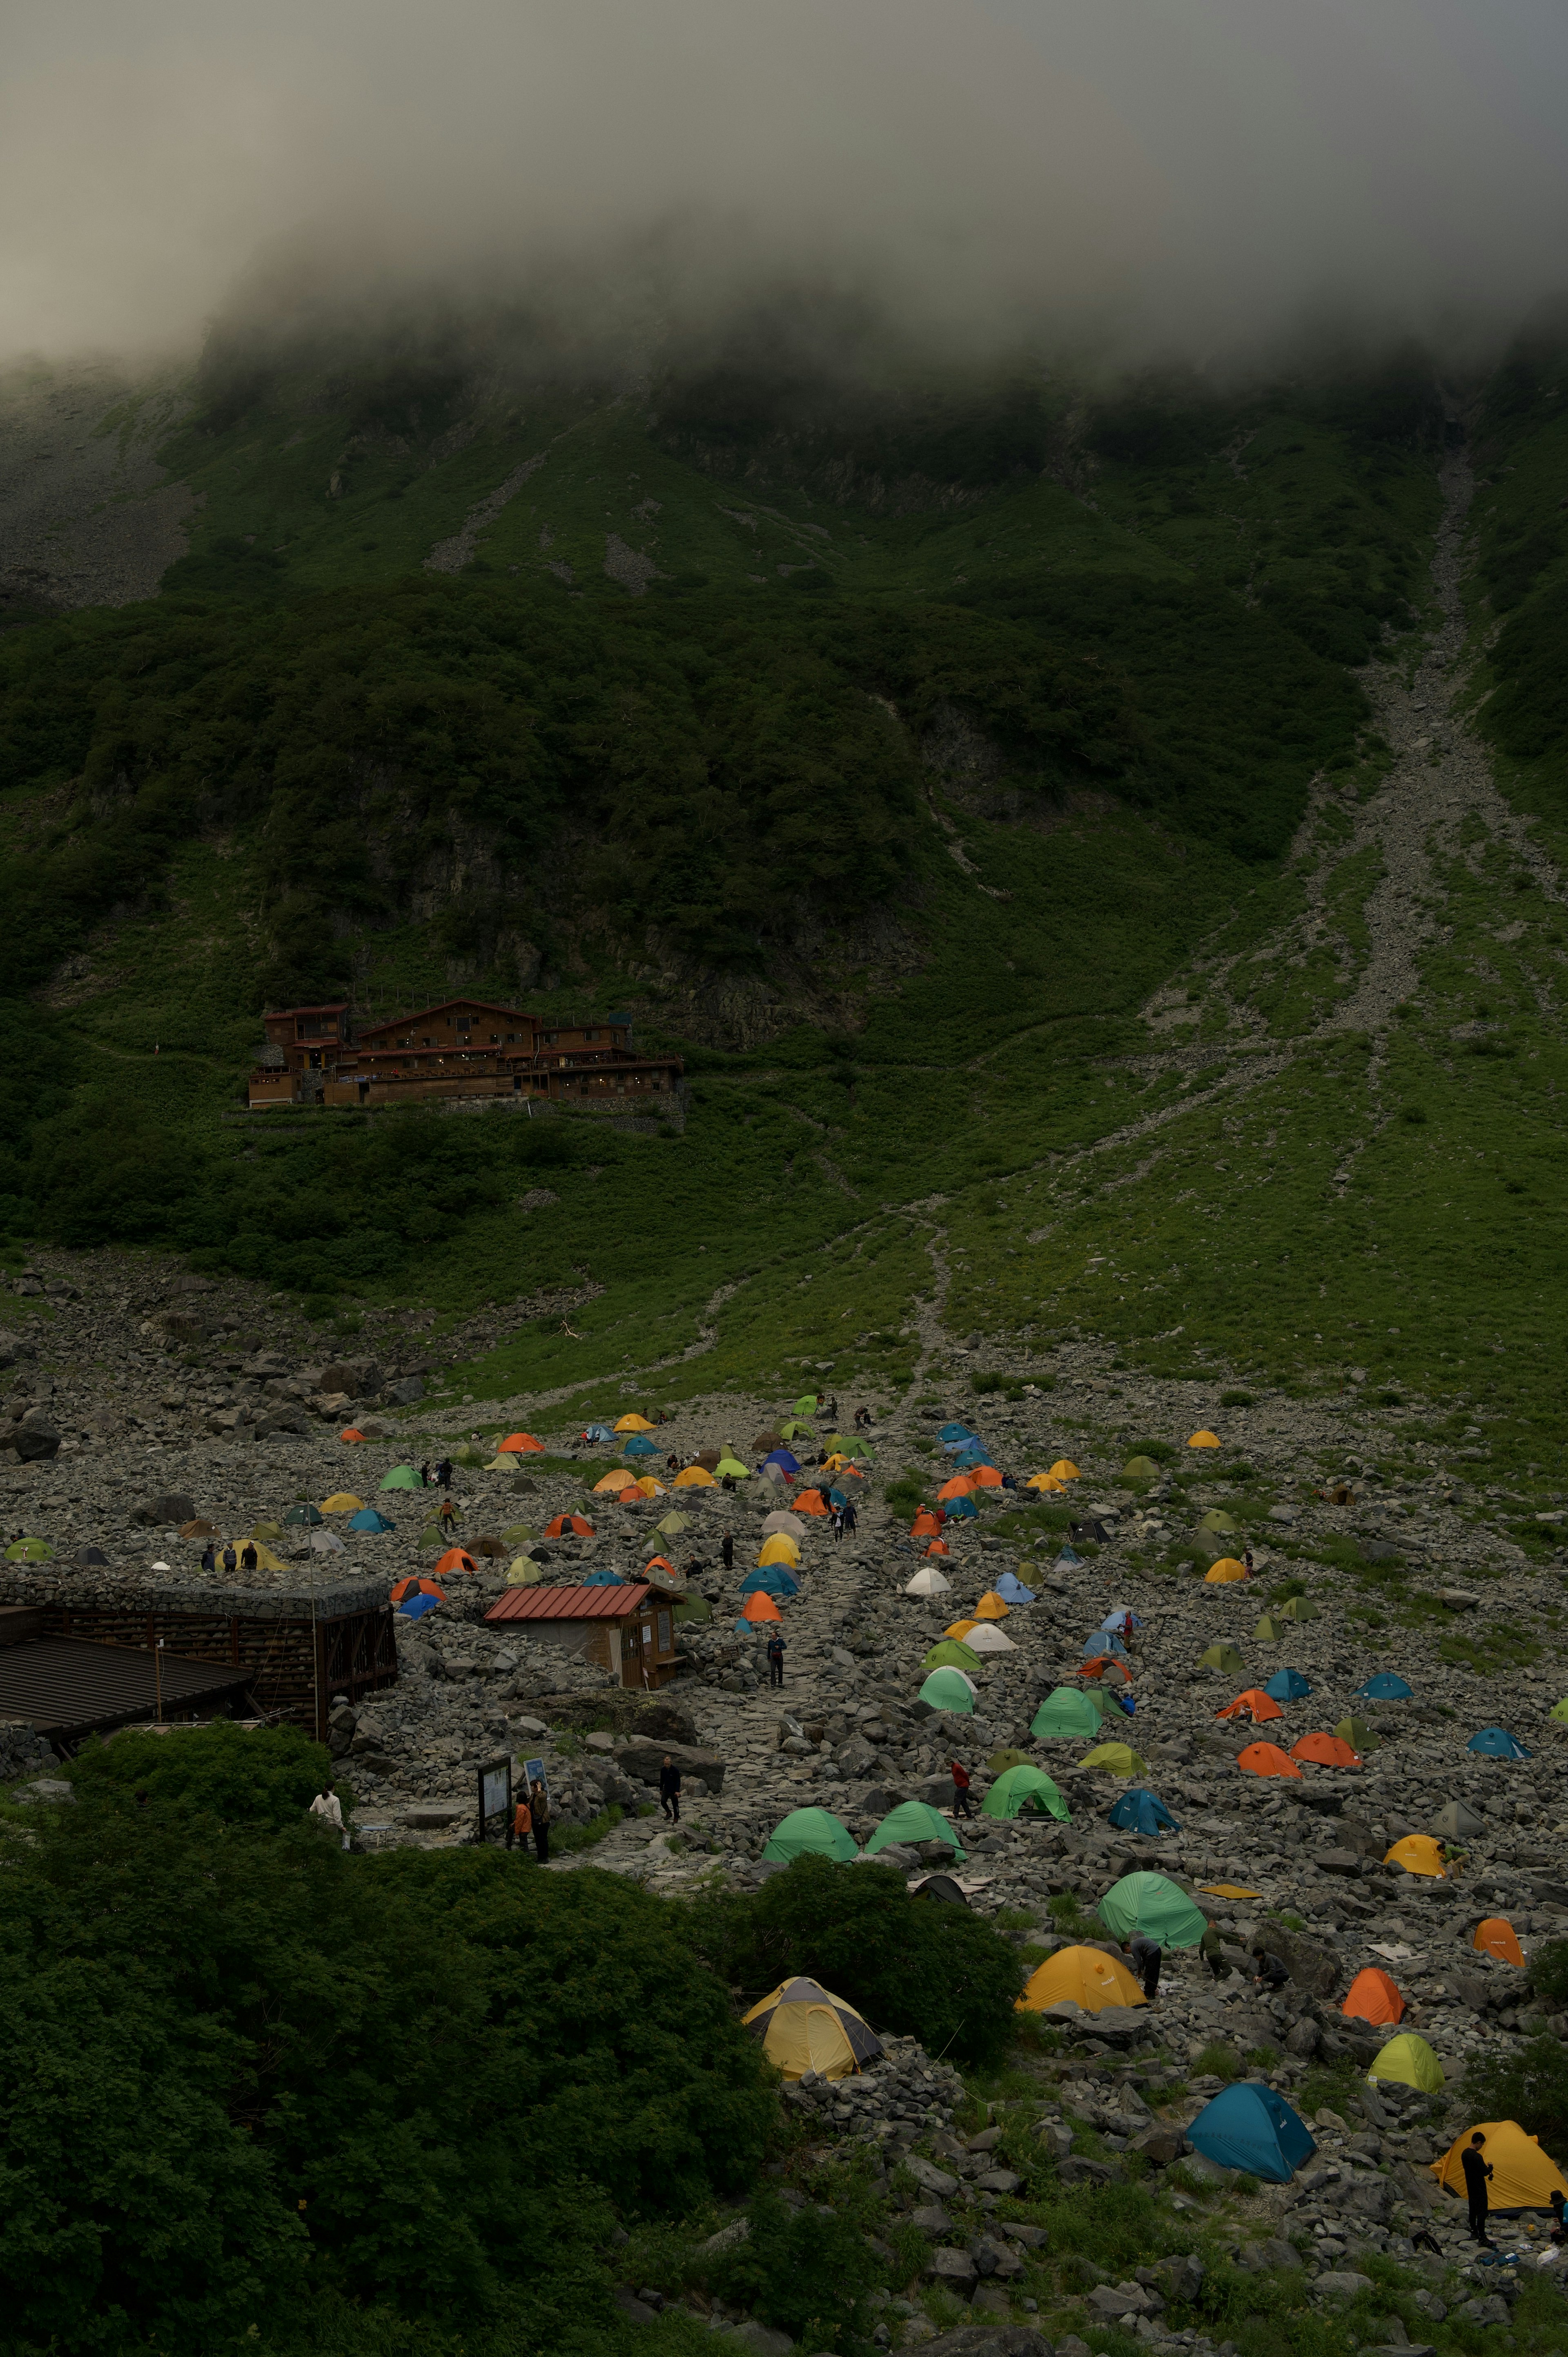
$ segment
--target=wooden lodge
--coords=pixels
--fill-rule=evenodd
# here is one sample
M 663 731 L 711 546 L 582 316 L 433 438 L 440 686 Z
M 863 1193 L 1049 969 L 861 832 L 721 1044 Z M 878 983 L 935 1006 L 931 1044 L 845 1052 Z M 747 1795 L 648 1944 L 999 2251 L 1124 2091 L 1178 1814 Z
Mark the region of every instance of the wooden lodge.
M 263 1017 L 267 1040 L 250 1079 L 250 1108 L 307 1103 L 344 1106 L 381 1105 L 427 1098 L 544 1098 L 589 1104 L 670 1095 L 684 1069 L 680 1057 L 639 1056 L 633 1049 L 631 1018 L 624 1013 L 575 1025 L 549 1024 L 523 1010 L 461 997 L 379 1023 L 354 1026 L 347 1004 L 272 1010 Z
M 521 1584 L 510 1588 L 485 1615 L 488 1623 L 527 1623 L 527 1635 L 548 1641 L 611 1673 L 621 1685 L 640 1690 L 661 1686 L 676 1674 L 681 1664 L 674 1650 L 673 1601 L 638 1581 L 617 1586 L 551 1587 Z

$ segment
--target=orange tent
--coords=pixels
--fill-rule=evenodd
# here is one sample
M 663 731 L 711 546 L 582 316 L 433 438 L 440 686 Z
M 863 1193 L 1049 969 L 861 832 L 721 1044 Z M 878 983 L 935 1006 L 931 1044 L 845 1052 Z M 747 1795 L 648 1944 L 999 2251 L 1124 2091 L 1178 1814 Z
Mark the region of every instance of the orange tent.
M 1301 1770 L 1286 1754 L 1271 1743 L 1258 1742 L 1245 1748 L 1238 1756 L 1238 1766 L 1246 1772 L 1266 1777 L 1284 1777 L 1300 1779 Z
M 971 1495 L 975 1486 L 972 1477 L 967 1474 L 954 1475 L 937 1493 L 940 1503 L 950 1498 L 962 1497 Z
M 1121 1666 L 1115 1656 L 1107 1654 L 1093 1657 L 1081 1664 L 1077 1674 L 1083 1677 L 1099 1678 L 1110 1668 Z
M 1369 1967 L 1359 1972 L 1351 1984 L 1340 2009 L 1346 2018 L 1359 2018 L 1374 2026 L 1395 2025 L 1403 2018 L 1404 2001 L 1396 1985 L 1387 1973 L 1378 1968 Z
M 918 1512 L 911 1529 L 911 1537 L 929 1536 L 940 1533 L 945 1523 L 946 1515 L 938 1515 L 924 1508 Z
M 650 1475 L 644 1475 L 638 1478 L 633 1485 L 641 1495 L 648 1497 L 660 1495 L 665 1493 L 660 1484 Z M 623 1500 L 627 1493 L 622 1492 Z
M 1350 1745 L 1338 1737 L 1324 1732 L 1315 1732 L 1303 1737 L 1291 1749 L 1291 1757 L 1298 1760 L 1335 1767 L 1359 1767 L 1363 1764 L 1360 1757 Z
M 945 1557 L 950 1555 L 950 1548 L 944 1540 L 938 1538 L 931 1541 L 924 1551 L 925 1555 Z
M 1003 1487 L 1003 1476 L 997 1469 L 988 1466 L 976 1467 L 969 1478 L 974 1487 L 983 1489 Z
M 510 1436 L 498 1444 L 498 1453 L 546 1453 L 543 1443 L 530 1434 L 519 1432 Z
M 675 1567 L 669 1558 L 661 1555 L 656 1555 L 647 1559 L 644 1567 L 645 1572 L 649 1570 L 660 1569 L 677 1577 Z
M 638 1487 L 634 1477 L 621 1468 L 616 1468 L 607 1474 L 595 1486 L 595 1494 L 611 1493 Z
M 1225 1706 L 1215 1715 L 1221 1719 L 1232 1717 L 1250 1710 L 1254 1720 L 1259 1722 L 1284 1716 L 1282 1707 L 1261 1689 L 1246 1689 L 1230 1705 Z
M 453 1548 L 446 1551 L 439 1559 L 434 1567 L 435 1573 L 437 1577 L 457 1570 L 472 1573 L 478 1568 L 471 1557 L 464 1550 Z
M 820 1490 L 808 1489 L 790 1500 L 790 1511 L 798 1514 L 826 1516 L 830 1511 L 828 1504 Z
M 389 1599 L 394 1604 L 401 1604 L 410 1594 L 429 1595 L 442 1601 L 446 1600 L 445 1592 L 431 1578 L 411 1575 L 400 1580 L 392 1587 Z
M 594 1533 L 593 1525 L 584 1518 L 576 1514 L 562 1513 L 553 1518 L 545 1526 L 545 1536 L 557 1539 L 564 1535 L 593 1536 Z
M 355 1427 L 348 1427 L 338 1435 L 341 1441 L 347 1443 L 362 1443 L 367 1436 Z
M 1490 1954 L 1499 1960 L 1522 1968 L 1525 1961 L 1516 1934 L 1509 1921 L 1504 1918 L 1488 1918 L 1477 1924 L 1473 1942 L 1473 1949 Z
M 763 1591 L 757 1591 L 746 1598 L 741 1617 L 751 1622 L 775 1621 L 783 1619 L 778 1604 Z

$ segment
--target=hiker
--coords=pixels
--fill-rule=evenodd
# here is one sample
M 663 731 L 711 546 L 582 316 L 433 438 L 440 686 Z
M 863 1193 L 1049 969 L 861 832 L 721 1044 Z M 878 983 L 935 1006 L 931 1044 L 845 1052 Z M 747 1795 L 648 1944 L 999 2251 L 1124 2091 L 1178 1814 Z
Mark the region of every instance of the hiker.
M 309 1813 L 335 1830 L 341 1830 L 343 1823 L 341 1806 L 329 1779 L 309 1804 Z
M 526 1849 L 532 1828 L 532 1817 L 525 1792 L 518 1797 L 514 1809 L 512 1831 L 513 1839 Z
M 725 1492 L 734 1493 L 736 1487 L 736 1480 L 733 1475 L 726 1474 L 722 1477 L 721 1487 Z
M 781 1688 L 783 1684 L 784 1658 L 786 1648 L 782 1636 L 776 1631 L 769 1638 L 766 1651 L 769 1672 L 769 1688 Z
M 855 1510 L 852 1501 L 847 1501 L 842 1511 L 843 1532 L 853 1535 L 857 1526 L 857 1519 Z
M 726 1573 L 734 1569 L 735 1544 L 733 1534 L 727 1532 L 723 1536 L 721 1543 L 721 1556 L 724 1568 Z
M 1199 1944 L 1200 1956 L 1208 1965 L 1214 1979 L 1218 1982 L 1228 1978 L 1231 1968 L 1225 1953 L 1226 1943 L 1217 1927 L 1212 1922 L 1208 1925 Z
M 1249 1544 L 1243 1549 L 1243 1566 L 1245 1574 L 1248 1578 L 1251 1577 L 1254 1568 L 1254 1561 L 1252 1550 Z
M 664 1754 L 659 1775 L 660 1805 L 662 1813 L 670 1823 L 679 1824 L 681 1810 L 682 1771 L 672 1761 L 671 1755 Z
M 831 1516 L 831 1524 L 836 1543 L 843 1541 L 844 1525 L 843 1508 L 835 1506 Z
M 1254 1945 L 1251 1953 L 1258 1968 L 1254 1975 L 1254 1985 L 1266 1985 L 1271 1993 L 1282 1989 L 1289 1981 L 1288 1968 L 1279 1956 L 1268 1951 L 1261 1943 Z
M 425 1460 L 422 1464 L 420 1470 L 420 1482 L 422 1487 L 427 1488 L 432 1485 L 432 1472 L 429 1461 Z
M 950 1761 L 950 1770 L 955 1791 L 953 1812 L 955 1817 L 972 1818 L 974 1814 L 971 1792 L 972 1780 L 968 1771 L 961 1762 L 955 1759 Z
M 256 1545 L 253 1542 L 248 1540 L 241 1553 L 240 1566 L 249 1572 L 258 1569 L 259 1560 Z
M 681 1469 L 679 1460 L 675 1453 L 671 1452 L 667 1455 L 665 1462 L 665 1469 L 668 1474 L 672 1477 Z
M 236 1552 L 231 1543 L 227 1543 L 224 1547 L 221 1558 L 222 1569 L 226 1575 L 232 1575 L 238 1567 L 238 1559 Z
M 217 1568 L 216 1541 L 209 1541 L 201 1557 L 201 1568 L 208 1573 L 215 1573 Z
M 836 1426 L 839 1417 L 839 1407 L 835 1394 L 828 1401 L 827 1411 L 827 1420 Z
M 1133 1972 L 1141 1981 L 1145 2000 L 1151 2004 L 1156 2002 L 1163 1958 L 1162 1944 L 1136 1932 L 1122 1944 Z
M 1001 1480 L 1001 1486 L 1004 1489 L 1016 1490 L 1017 1486 L 1016 1478 L 1008 1470 L 1003 1473 Z
M 868 1429 L 872 1420 L 870 1409 L 863 1405 L 855 1410 L 854 1420 L 855 1430 Z
M 455 1525 L 456 1512 L 454 1503 L 449 1494 L 444 1498 L 439 1512 L 438 1520 L 445 1533 L 450 1535 Z
M 542 1781 L 535 1778 L 531 1788 L 530 1802 L 536 1860 L 541 1867 L 548 1863 L 550 1816 L 548 1795 Z
M 435 1478 L 438 1484 L 445 1491 L 449 1491 L 452 1482 L 453 1468 L 450 1458 L 444 1457 L 438 1463 L 435 1469 Z
M 1468 2224 L 1473 2238 L 1484 2247 L 1492 2248 L 1487 2228 L 1488 2207 L 1487 2181 L 1494 2174 L 1493 2168 L 1484 2158 L 1485 2134 L 1478 2130 L 1473 2134 L 1469 2146 L 1460 2154 L 1468 2207 Z

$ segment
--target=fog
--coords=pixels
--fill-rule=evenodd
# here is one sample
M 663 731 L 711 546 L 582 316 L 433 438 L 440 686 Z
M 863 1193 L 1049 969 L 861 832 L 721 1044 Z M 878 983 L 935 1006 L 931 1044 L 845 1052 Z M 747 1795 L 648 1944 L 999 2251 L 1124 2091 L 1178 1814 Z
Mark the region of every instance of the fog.
M 1257 352 L 1313 324 L 1381 339 L 1415 331 L 1473 352 L 1560 285 L 1568 12 L 1541 0 L 12 0 L 0 72 L 0 357 L 183 356 L 223 310 L 361 309 L 438 287 L 449 302 L 481 304 L 543 282 L 590 317 L 615 308 L 684 317 L 789 284 L 868 296 L 911 335 L 970 355 L 1029 336 L 1126 356 L 1175 352 L 1206 361 Z

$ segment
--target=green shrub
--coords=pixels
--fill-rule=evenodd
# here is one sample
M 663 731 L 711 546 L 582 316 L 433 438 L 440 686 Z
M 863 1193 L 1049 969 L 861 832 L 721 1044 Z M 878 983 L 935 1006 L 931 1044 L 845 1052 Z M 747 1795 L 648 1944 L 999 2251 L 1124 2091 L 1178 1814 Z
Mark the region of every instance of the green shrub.
M 1544 1943 L 1530 1959 L 1529 1972 L 1530 1984 L 1540 1996 L 1561 2003 L 1568 2000 L 1568 1940 L 1557 1940 Z
M 1242 1389 L 1230 1387 L 1220 1394 L 1220 1405 L 1232 1408 L 1247 1407 L 1253 1405 L 1253 1394 Z
M 1213 2074 L 1229 2083 L 1240 2075 L 1242 2065 L 1233 2050 L 1224 2044 L 1212 2043 L 1205 2047 L 1190 2065 L 1190 2074 L 1195 2077 Z
M 1178 1452 L 1171 1444 L 1159 1440 L 1141 1439 L 1127 1449 L 1123 1462 L 1136 1456 L 1144 1456 L 1160 1464 L 1168 1464 L 1176 1458 Z
M 1464 2083 L 1466 2096 L 1476 2118 L 1513 2119 L 1556 2158 L 1568 2157 L 1568 2049 L 1552 2035 L 1542 2033 L 1504 2056 L 1474 2060 L 1466 2069 Z
M 66 1771 L 81 1802 L 94 1811 L 135 1807 L 142 1793 L 152 1811 L 188 1816 L 209 1814 L 230 1824 L 279 1831 L 301 1821 L 327 1779 L 332 1777 L 346 1818 L 353 1807 L 353 1795 L 338 1781 L 328 1751 L 292 1727 L 244 1729 L 225 1720 L 203 1727 L 174 1729 L 163 1737 L 131 1729 L 105 1743 L 94 1740 L 82 1749 Z
M 750 2202 L 748 2237 L 720 2255 L 708 2268 L 709 2287 L 729 2303 L 747 2308 L 768 2324 L 791 2334 L 804 2349 L 842 2351 L 867 2345 L 873 2320 L 867 2303 L 872 2291 L 886 2287 L 886 2271 L 850 2217 L 812 2205 L 794 2213 L 771 2190 L 764 2189 Z

